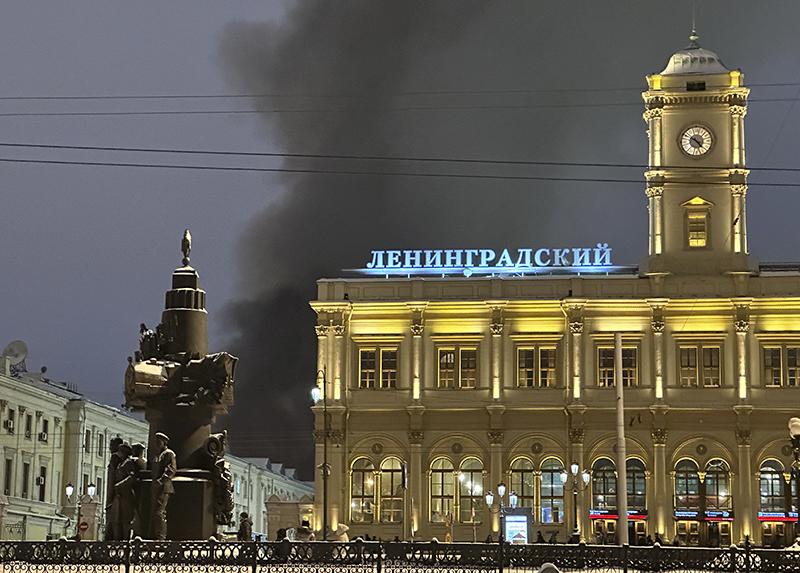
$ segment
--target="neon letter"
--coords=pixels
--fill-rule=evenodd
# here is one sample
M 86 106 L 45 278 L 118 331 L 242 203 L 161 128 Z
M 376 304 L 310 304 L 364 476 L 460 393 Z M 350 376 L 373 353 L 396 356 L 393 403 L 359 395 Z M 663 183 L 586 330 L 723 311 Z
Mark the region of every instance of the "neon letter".
M 371 262 L 367 264 L 367 268 L 383 268 L 384 266 L 383 261 L 383 257 L 384 251 L 372 251 L 373 258 Z
M 543 261 L 541 257 L 542 254 L 549 254 L 549 249 L 540 249 L 536 251 L 534 257 L 534 261 L 537 267 L 542 267 L 547 266 L 552 262 L 548 259 L 547 261 Z

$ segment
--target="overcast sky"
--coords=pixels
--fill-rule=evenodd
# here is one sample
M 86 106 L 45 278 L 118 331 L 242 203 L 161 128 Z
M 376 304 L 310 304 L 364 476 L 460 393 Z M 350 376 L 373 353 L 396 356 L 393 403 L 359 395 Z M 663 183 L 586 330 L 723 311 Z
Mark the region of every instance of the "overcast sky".
M 138 324 L 157 325 L 172 271 L 180 262 L 180 238 L 187 227 L 194 237 L 192 261 L 208 294 L 211 351 L 228 350 L 240 355 L 234 415 L 226 419 L 236 454 L 269 456 L 297 466 L 310 478 L 310 420 L 307 395 L 315 373 L 314 316 L 306 303 L 315 296 L 314 279 L 367 264 L 372 249 L 589 247 L 600 241 L 611 244 L 614 264 L 636 264 L 646 252 L 647 214 L 642 173 L 647 147 L 641 95 L 646 75 L 662 70 L 671 54 L 687 45 L 693 4 L 687 0 L 460 2 L 285 1 L 163 3 L 140 1 L 133 3 L 81 2 L 6 3 L 0 10 L 0 143 L 181 150 L 625 164 L 635 168 L 540 167 L 203 155 L 9 147 L 0 145 L 2 296 L 0 347 L 19 338 L 29 345 L 28 369 L 74 383 L 91 399 L 119 406 L 127 357 L 137 348 Z M 763 261 L 798 261 L 798 188 L 762 185 L 800 182 L 800 173 L 756 171 L 760 167 L 800 168 L 800 59 L 800 4 L 796 0 L 770 1 L 697 1 L 697 25 L 702 47 L 715 51 L 729 69 L 741 69 L 752 90 L 746 129 L 749 168 L 748 221 L 750 251 Z M 122 163 L 290 169 L 292 173 L 7 162 L 11 159 L 93 163 Z M 625 179 L 635 183 L 434 177 L 429 174 Z M 383 173 L 374 175 L 318 174 L 311 170 Z M 177 97 L 173 96 L 238 96 L 257 94 L 270 97 Z

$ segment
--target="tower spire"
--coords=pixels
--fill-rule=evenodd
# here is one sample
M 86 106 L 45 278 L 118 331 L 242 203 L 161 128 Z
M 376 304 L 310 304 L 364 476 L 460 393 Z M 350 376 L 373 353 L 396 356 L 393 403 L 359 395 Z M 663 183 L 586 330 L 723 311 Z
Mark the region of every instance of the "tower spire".
M 692 21 L 692 31 L 690 37 L 690 44 L 687 48 L 698 48 L 700 47 L 697 41 L 698 40 L 698 36 L 696 32 L 696 0 L 693 0 Z

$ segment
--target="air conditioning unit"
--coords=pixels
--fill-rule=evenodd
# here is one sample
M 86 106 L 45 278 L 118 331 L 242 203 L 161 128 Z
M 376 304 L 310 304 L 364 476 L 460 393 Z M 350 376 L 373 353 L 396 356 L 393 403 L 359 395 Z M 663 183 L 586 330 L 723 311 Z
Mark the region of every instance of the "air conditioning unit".
M 45 477 L 43 477 L 39 476 L 41 477 L 36 477 L 35 482 L 36 485 L 39 486 L 45 485 Z
M 3 422 L 3 428 L 7 430 L 8 433 L 13 433 L 14 429 L 14 424 L 13 420 L 9 419 L 8 419 Z
M 47 442 L 48 438 L 48 436 L 47 432 L 40 432 L 38 437 L 39 441 L 43 442 Z

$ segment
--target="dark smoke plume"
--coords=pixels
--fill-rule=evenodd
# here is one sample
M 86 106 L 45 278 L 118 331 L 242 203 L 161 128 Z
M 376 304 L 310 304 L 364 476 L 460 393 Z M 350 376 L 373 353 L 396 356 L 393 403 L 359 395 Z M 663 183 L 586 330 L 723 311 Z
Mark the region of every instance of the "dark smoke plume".
M 548 56 L 553 47 L 543 35 L 548 28 L 546 9 L 523 9 L 534 4 L 518 3 L 528 21 L 512 35 L 520 17 L 514 10 L 497 13 L 489 2 L 419 0 L 399 2 L 303 0 L 281 25 L 236 23 L 228 27 L 222 40 L 222 60 L 240 92 L 290 96 L 259 99 L 255 107 L 312 111 L 263 114 L 270 138 L 286 153 L 402 157 L 468 157 L 480 159 L 562 159 L 571 152 L 579 132 L 581 147 L 603 149 L 609 134 L 599 129 L 625 131 L 613 113 L 604 114 L 600 126 L 578 132 L 587 122 L 581 111 L 554 109 L 508 113 L 508 104 L 525 104 L 514 90 L 550 87 L 543 78 L 558 77 L 561 61 Z M 378 175 L 338 175 L 306 173 L 283 175 L 271 206 L 256 217 L 241 238 L 242 297 L 228 309 L 228 328 L 236 335 L 229 347 L 238 357 L 236 404 L 224 423 L 230 431 L 234 454 L 269 457 L 299 469 L 304 479 L 313 478 L 310 397 L 316 366 L 315 316 L 306 303 L 316 298 L 315 280 L 342 275 L 342 269 L 366 266 L 372 249 L 532 247 L 555 229 L 549 221 L 553 190 L 535 182 Z M 498 166 L 460 166 L 297 158 L 284 161 L 284 168 L 324 170 L 496 173 Z M 590 245 L 598 240 L 590 231 L 572 229 L 567 247 Z M 639 111 L 632 114 L 638 139 L 644 140 Z M 487 99 L 490 90 L 507 90 L 502 100 Z M 545 101 L 564 101 L 563 94 L 544 94 Z M 598 33 L 589 24 L 577 33 Z

